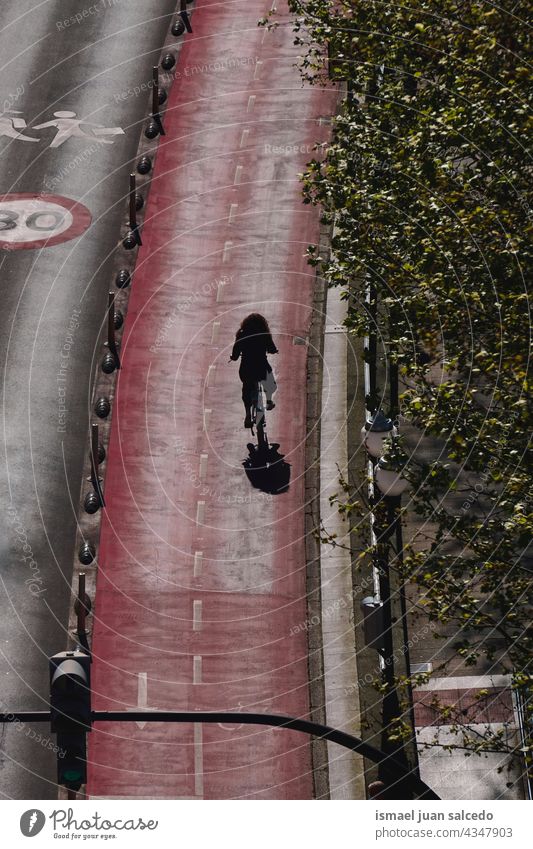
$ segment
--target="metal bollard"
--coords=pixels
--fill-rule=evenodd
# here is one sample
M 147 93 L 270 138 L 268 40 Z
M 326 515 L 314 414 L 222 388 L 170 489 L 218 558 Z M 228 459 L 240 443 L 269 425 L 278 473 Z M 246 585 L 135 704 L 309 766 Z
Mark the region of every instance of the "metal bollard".
M 129 226 L 137 244 L 142 245 L 141 237 L 136 215 L 137 211 L 136 177 L 135 173 L 130 173 L 129 198 Z
M 115 293 L 110 291 L 109 293 L 108 308 L 108 337 L 107 344 L 109 350 L 115 359 L 117 369 L 121 369 L 120 359 L 115 337 L 115 311 L 114 309 Z
M 76 613 L 77 613 L 77 628 L 78 634 L 82 633 L 86 631 L 86 619 L 87 609 L 85 605 L 85 573 L 80 573 L 78 579 L 78 596 L 77 601 L 78 601 Z
M 80 646 L 90 655 L 91 654 L 88 642 L 86 628 L 86 618 L 91 609 L 91 601 L 86 592 L 85 573 L 80 573 L 78 577 L 78 591 L 76 600 L 74 605 L 74 609 L 77 617 L 77 626 L 76 631 Z
M 94 490 L 100 501 L 100 506 L 105 507 L 105 503 L 101 484 L 102 482 L 99 476 L 99 459 L 100 455 L 99 446 L 99 425 L 94 423 L 91 426 L 91 447 L 90 452 L 91 474 L 90 479 Z
M 152 109 L 151 116 L 157 127 L 160 135 L 165 136 L 165 131 L 162 122 L 160 112 L 159 81 L 159 71 L 158 66 L 153 66 L 152 93 Z
M 180 0 L 180 16 L 188 32 L 191 33 L 193 32 L 189 17 L 187 10 L 187 0 Z

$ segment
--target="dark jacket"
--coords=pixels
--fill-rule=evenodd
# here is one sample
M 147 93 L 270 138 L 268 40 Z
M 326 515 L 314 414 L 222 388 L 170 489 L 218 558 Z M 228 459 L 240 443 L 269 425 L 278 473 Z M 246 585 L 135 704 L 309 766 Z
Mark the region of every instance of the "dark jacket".
M 267 372 L 273 371 L 267 359 L 267 353 L 276 354 L 278 351 L 269 333 L 255 334 L 248 336 L 241 329 L 236 337 L 231 356 L 232 361 L 241 357 L 241 362 L 239 373 L 242 381 L 255 381 L 265 379 Z

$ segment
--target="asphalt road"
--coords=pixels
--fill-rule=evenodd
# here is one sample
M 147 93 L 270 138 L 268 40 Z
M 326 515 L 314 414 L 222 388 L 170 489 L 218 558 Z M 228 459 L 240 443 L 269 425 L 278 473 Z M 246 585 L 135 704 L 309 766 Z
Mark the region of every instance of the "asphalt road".
M 106 304 L 114 250 L 119 237 L 124 193 L 148 105 L 148 91 L 136 97 L 132 90 L 150 79 L 176 5 L 175 0 L 95 0 L 83 7 L 53 0 L 4 0 L 0 7 L 1 129 L 17 137 L 0 135 L 0 242 L 10 229 L 48 226 L 51 219 L 15 217 L 4 196 L 13 193 L 54 193 L 82 203 L 92 215 L 92 225 L 79 237 L 51 247 L 27 250 L 0 250 L 0 363 L 2 370 L 2 449 L 0 483 L 0 702 L 2 709 L 45 709 L 48 690 L 48 656 L 65 648 L 74 539 L 83 458 L 88 436 L 91 362 Z M 47 727 L 10 726 L 0 729 L 0 798 L 39 799 L 56 798 L 55 762 Z M 106 128 L 121 127 L 125 134 L 95 136 L 84 124 L 80 130 L 89 135 L 58 139 L 56 127 L 34 128 L 53 120 L 56 111 L 76 113 L 76 117 Z M 17 132 L 39 140 L 33 143 L 16 136 Z M 69 17 L 82 9 L 81 21 Z M 65 379 L 57 380 L 63 364 Z

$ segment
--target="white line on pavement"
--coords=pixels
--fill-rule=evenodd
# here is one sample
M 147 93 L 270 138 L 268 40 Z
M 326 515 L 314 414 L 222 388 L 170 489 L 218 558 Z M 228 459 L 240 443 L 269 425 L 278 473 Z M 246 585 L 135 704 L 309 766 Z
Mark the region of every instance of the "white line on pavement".
M 202 551 L 196 551 L 194 555 L 194 565 L 193 576 L 196 578 L 200 577 L 202 571 L 203 553 Z
M 208 367 L 208 371 L 206 379 L 206 387 L 210 387 L 214 385 L 215 376 L 216 372 L 216 365 L 211 365 Z
M 202 600 L 193 600 L 193 631 L 200 631 L 202 627 Z
M 197 506 L 196 525 L 202 525 L 204 520 L 205 506 L 205 501 L 197 501 Z
M 202 797 L 204 792 L 203 777 L 203 733 L 202 726 L 199 722 L 194 725 L 194 758 L 195 780 L 195 795 Z
M 193 684 L 202 684 L 202 656 L 196 654 L 193 659 Z

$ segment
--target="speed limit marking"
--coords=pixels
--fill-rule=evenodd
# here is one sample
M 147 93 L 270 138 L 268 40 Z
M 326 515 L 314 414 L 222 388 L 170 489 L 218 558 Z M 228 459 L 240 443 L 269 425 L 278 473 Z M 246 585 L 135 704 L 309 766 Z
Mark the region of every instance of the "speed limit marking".
M 82 234 L 90 225 L 92 218 L 91 214 L 85 206 L 70 199 L 57 195 L 38 193 L 13 193 L 0 196 L 0 249 L 9 250 L 34 249 L 53 246 L 72 239 Z

